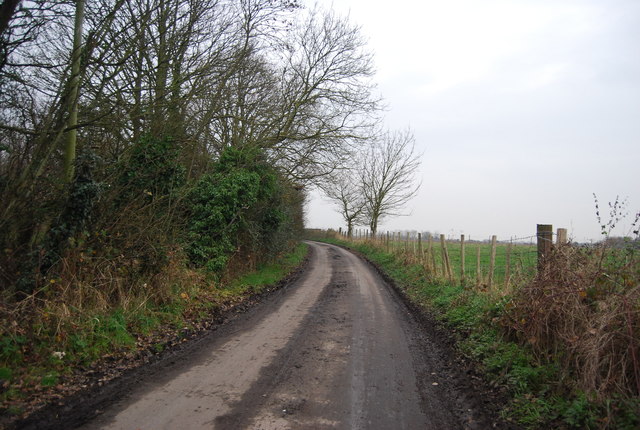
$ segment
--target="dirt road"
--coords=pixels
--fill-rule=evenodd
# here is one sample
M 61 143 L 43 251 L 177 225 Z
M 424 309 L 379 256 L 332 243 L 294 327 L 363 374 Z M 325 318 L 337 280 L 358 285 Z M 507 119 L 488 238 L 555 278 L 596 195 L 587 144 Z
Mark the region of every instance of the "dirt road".
M 249 313 L 228 323 L 187 355 L 174 357 L 173 364 L 135 383 L 130 393 L 107 408 L 94 420 L 84 425 L 83 429 L 377 429 L 438 429 L 489 428 L 481 412 L 473 408 L 468 395 L 454 385 L 451 365 L 396 295 L 369 264 L 347 251 L 331 245 L 310 242 L 312 253 L 308 270 L 296 282 Z

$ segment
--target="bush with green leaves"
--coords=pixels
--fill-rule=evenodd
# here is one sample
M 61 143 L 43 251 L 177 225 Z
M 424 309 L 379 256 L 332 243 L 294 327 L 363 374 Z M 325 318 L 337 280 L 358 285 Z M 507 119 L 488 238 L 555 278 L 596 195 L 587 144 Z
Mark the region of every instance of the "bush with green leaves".
M 210 272 L 220 273 L 226 269 L 233 255 L 240 255 L 244 258 L 253 259 L 263 251 L 280 251 L 284 249 L 293 231 L 294 209 L 290 208 L 297 203 L 288 197 L 292 188 L 274 167 L 270 166 L 260 151 L 243 148 L 228 148 L 221 155 L 210 174 L 202 176 L 188 197 L 189 205 L 188 250 L 191 261 L 197 266 L 206 267 Z

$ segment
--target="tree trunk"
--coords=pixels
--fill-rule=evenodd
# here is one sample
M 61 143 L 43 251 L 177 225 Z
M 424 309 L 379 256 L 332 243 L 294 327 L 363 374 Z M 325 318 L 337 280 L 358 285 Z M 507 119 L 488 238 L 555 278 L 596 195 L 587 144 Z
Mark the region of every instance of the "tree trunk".
M 151 125 L 151 133 L 158 138 L 163 137 L 165 129 L 165 110 L 167 102 L 166 97 L 168 75 L 169 73 L 169 59 L 167 41 L 167 37 L 169 13 L 168 7 L 165 1 L 161 0 L 159 6 L 158 29 L 158 46 L 157 59 L 158 63 L 156 73 L 156 78 L 154 83 L 155 97 L 153 109 L 153 119 Z
M 64 153 L 64 170 L 63 183 L 70 183 L 73 179 L 76 154 L 77 129 L 78 119 L 78 103 L 80 80 L 80 73 L 82 46 L 82 29 L 83 25 L 85 0 L 76 0 L 73 46 L 72 56 L 71 73 L 69 87 L 68 109 L 69 115 L 67 123 L 68 132 L 67 133 L 67 140 Z
M 138 142 L 143 133 L 143 123 L 142 114 L 143 110 L 142 105 L 142 85 L 144 61 L 144 49 L 146 49 L 145 29 L 141 26 L 139 37 L 139 44 L 138 51 L 135 62 L 136 68 L 134 83 L 133 96 L 134 106 L 131 113 L 131 117 L 133 126 L 133 141 Z
M 377 216 L 373 216 L 370 223 L 370 228 L 372 236 L 375 236 L 377 232 L 378 220 Z

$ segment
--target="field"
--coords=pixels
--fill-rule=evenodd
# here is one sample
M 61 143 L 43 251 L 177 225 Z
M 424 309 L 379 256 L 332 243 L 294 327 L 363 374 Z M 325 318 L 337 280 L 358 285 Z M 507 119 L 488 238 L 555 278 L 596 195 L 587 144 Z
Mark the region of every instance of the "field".
M 464 271 L 462 271 L 462 248 L 460 240 L 454 240 L 445 241 L 446 255 L 439 239 L 433 238 L 419 241 L 418 238 L 403 239 L 399 240 L 390 238 L 388 242 L 386 238 L 369 241 L 397 255 L 402 255 L 409 260 L 422 263 L 425 267 L 434 277 L 446 279 L 461 283 L 465 285 L 475 285 L 489 287 L 507 286 L 529 280 L 534 276 L 537 262 L 537 249 L 534 243 L 518 243 L 496 242 L 494 253 L 491 242 L 464 242 Z M 368 239 L 357 238 L 353 241 L 360 242 Z M 447 258 L 450 272 L 447 267 Z M 492 264 L 492 252 L 494 257 Z

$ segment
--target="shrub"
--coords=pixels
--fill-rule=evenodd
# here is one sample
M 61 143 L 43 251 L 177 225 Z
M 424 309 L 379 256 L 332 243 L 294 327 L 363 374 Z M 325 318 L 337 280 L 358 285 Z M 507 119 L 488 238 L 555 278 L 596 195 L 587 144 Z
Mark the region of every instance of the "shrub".
M 190 204 L 189 245 L 188 250 L 192 262 L 199 266 L 204 266 L 210 271 L 219 272 L 226 267 L 229 256 L 236 247 L 236 240 L 238 232 L 248 209 L 255 205 L 257 198 L 260 177 L 257 173 L 244 170 L 238 170 L 224 174 L 217 172 L 202 177 L 189 197 Z
M 589 394 L 598 404 L 613 398 L 622 399 L 636 399 L 640 394 L 640 266 L 637 249 L 610 249 L 603 243 L 598 246 L 589 248 L 567 246 L 556 248 L 534 281 L 515 292 L 512 303 L 505 312 L 503 323 L 513 335 L 533 350 L 543 361 L 550 362 L 559 361 L 566 379 L 574 381 L 574 389 Z M 574 412 L 584 409 L 577 404 L 572 406 Z M 568 418 L 577 420 L 575 413 Z
M 261 151 L 228 147 L 223 153 L 210 174 L 202 176 L 188 197 L 188 240 L 187 249 L 192 263 L 220 275 L 227 268 L 233 258 L 254 267 L 262 255 L 272 256 L 286 249 L 290 239 L 295 236 L 296 223 L 301 217 L 303 199 L 273 166 L 269 165 Z

